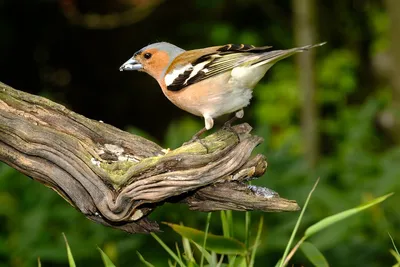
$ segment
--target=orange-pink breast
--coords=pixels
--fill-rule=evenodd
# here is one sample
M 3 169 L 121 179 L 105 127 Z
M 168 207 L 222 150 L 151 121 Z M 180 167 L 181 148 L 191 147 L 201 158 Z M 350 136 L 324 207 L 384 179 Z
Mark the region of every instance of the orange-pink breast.
M 247 105 L 251 97 L 251 90 L 246 88 L 237 88 L 233 87 L 228 83 L 231 76 L 229 71 L 227 72 L 202 81 L 189 86 L 179 91 L 170 91 L 166 89 L 165 82 L 160 83 L 164 94 L 170 101 L 180 108 L 188 112 L 198 116 L 202 116 L 206 114 L 212 117 L 217 117 L 224 114 L 233 112 Z

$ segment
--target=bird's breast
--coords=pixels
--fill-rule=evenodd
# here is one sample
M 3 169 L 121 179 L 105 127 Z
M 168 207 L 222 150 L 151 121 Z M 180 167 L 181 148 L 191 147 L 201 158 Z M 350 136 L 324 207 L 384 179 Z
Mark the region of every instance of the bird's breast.
M 188 112 L 198 116 L 208 115 L 214 118 L 226 114 L 234 112 L 248 105 L 252 96 L 252 92 L 251 88 L 245 87 L 237 83 L 231 83 L 231 72 L 227 72 L 202 81 L 189 86 L 179 91 L 171 91 L 162 86 L 164 95 L 173 103 L 180 108 Z

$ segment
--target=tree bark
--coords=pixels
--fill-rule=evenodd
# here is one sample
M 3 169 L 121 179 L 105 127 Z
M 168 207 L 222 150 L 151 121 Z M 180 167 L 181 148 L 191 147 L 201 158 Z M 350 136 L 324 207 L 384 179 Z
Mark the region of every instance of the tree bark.
M 318 159 L 319 149 L 319 138 L 317 122 L 318 122 L 316 98 L 316 87 L 314 65 L 315 51 L 312 49 L 306 53 L 300 53 L 296 55 L 299 78 L 299 86 L 302 96 L 302 128 L 304 144 L 305 156 L 311 168 L 315 167 Z M 316 33 L 315 24 L 315 1 L 311 0 L 293 0 L 294 23 L 296 46 L 301 46 L 315 43 L 315 37 Z
M 263 155 L 250 156 L 252 151 L 263 139 L 250 134 L 251 128 L 247 123 L 235 126 L 232 131 L 221 130 L 196 142 L 171 150 L 165 150 L 156 144 L 141 137 L 125 132 L 105 123 L 86 118 L 69 110 L 63 106 L 44 98 L 19 91 L 0 83 L 0 160 L 47 186 L 53 189 L 88 218 L 102 224 L 132 233 L 146 233 L 159 230 L 158 224 L 149 220 L 148 215 L 156 208 L 167 202 L 175 202 L 186 203 L 191 209 L 202 211 L 231 210 L 292 211 L 300 209 L 296 202 L 282 198 L 274 191 L 264 188 L 246 185 L 246 181 L 259 177 L 264 174 L 267 164 Z

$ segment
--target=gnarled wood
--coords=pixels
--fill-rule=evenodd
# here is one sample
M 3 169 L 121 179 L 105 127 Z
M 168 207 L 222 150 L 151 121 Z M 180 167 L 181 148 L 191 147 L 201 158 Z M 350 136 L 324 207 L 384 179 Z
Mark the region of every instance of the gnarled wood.
M 188 204 L 191 209 L 203 211 L 232 210 L 292 211 L 300 209 L 296 202 L 280 198 L 278 194 L 271 190 L 247 185 L 246 181 L 262 175 L 266 169 L 266 161 L 262 155 L 251 156 L 252 151 L 263 139 L 250 134 L 251 128 L 248 124 L 242 124 L 234 127 L 232 131 L 221 130 L 197 142 L 186 145 L 171 151 L 165 150 L 156 144 L 143 138 L 120 130 L 102 122 L 91 120 L 47 99 L 18 91 L 0 83 L 0 160 L 58 192 L 62 197 L 92 220 L 100 223 L 132 233 L 158 231 L 158 224 L 148 220 L 148 215 L 156 208 L 166 202 L 182 202 Z

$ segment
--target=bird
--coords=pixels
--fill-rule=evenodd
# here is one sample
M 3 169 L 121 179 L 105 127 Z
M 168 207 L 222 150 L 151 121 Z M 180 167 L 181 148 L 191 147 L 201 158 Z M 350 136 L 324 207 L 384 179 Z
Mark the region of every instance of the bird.
M 197 116 L 203 117 L 205 126 L 193 136 L 192 140 L 197 140 L 201 134 L 214 127 L 214 119 L 226 114 L 235 113 L 233 117 L 224 124 L 229 128 L 232 122 L 245 116 L 243 108 L 250 104 L 253 89 L 271 67 L 277 62 L 294 54 L 324 45 L 326 42 L 283 50 L 271 50 L 272 46 L 257 46 L 242 44 L 229 44 L 187 51 L 168 42 L 157 42 L 146 46 L 136 52 L 120 67 L 119 71 L 142 71 L 156 79 L 164 94 L 171 102 L 181 109 Z

